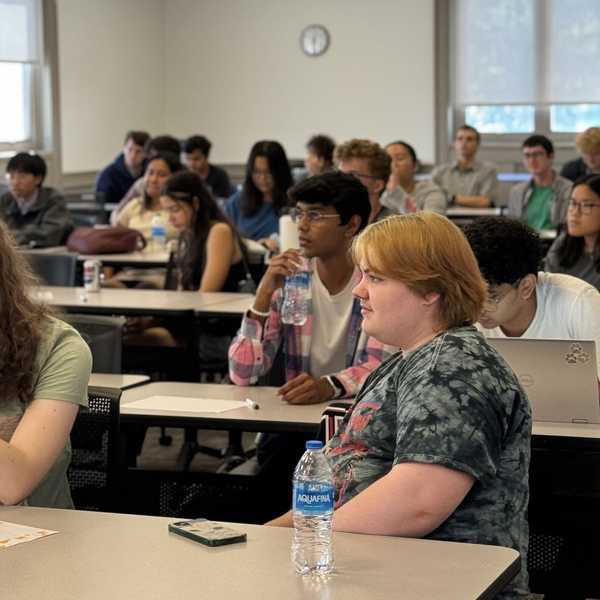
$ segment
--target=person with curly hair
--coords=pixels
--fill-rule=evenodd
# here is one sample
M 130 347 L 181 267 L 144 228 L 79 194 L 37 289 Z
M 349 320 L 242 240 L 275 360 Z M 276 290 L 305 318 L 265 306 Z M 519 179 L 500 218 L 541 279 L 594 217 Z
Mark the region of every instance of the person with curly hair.
M 383 148 L 377 143 L 366 139 L 359 139 L 355 138 L 337 146 L 335 150 L 335 160 L 338 168 L 341 172 L 353 175 L 361 182 L 368 191 L 371 208 L 368 223 L 376 222 L 396 213 L 396 210 L 382 205 L 381 198 L 386 186 L 391 170 L 391 162 L 390 158 Z
M 31 289 L 37 282 L 31 273 L 23 255 L 17 251 L 14 239 L 5 227 L 0 224 L 0 352 L 0 504 L 9 505 L 24 503 L 34 506 L 69 508 L 73 506 L 66 474 L 70 459 L 69 435 L 80 405 L 87 405 L 87 389 L 91 368 L 91 354 L 88 346 L 73 328 L 55 317 L 48 308 L 32 299 Z
M 479 323 L 484 334 L 489 337 L 518 337 L 538 339 L 593 339 L 600 349 L 600 293 L 594 287 L 579 279 L 565 274 L 540 272 L 542 257 L 539 236 L 532 228 L 517 220 L 501 217 L 481 217 L 466 227 L 465 234 L 477 259 L 482 274 L 488 285 L 487 300 L 479 318 Z

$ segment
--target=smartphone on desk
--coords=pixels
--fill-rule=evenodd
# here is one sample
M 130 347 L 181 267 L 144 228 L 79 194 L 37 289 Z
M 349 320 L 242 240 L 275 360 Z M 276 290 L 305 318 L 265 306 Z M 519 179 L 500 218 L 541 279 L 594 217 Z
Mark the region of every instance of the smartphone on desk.
M 241 542 L 246 542 L 247 535 L 231 528 L 203 518 L 173 522 L 168 525 L 169 531 L 208 546 L 219 546 Z

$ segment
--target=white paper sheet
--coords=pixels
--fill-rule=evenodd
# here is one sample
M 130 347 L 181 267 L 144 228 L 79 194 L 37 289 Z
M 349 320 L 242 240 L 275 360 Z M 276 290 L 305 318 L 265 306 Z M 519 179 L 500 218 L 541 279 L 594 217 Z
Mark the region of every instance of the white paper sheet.
M 54 534 L 58 533 L 57 531 L 42 529 L 17 524 L 4 521 L 0 521 L 0 548 L 4 548 L 31 541 Z
M 221 413 L 230 410 L 247 407 L 244 401 L 237 401 L 206 398 L 196 398 L 176 396 L 161 396 L 157 395 L 121 405 L 125 408 L 127 413 L 152 414 L 161 414 L 186 412 L 189 413 Z

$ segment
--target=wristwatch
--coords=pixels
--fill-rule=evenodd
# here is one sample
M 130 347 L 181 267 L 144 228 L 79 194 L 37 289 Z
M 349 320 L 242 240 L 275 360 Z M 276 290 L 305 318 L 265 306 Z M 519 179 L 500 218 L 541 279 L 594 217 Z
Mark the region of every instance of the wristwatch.
M 332 398 L 334 400 L 340 398 L 344 396 L 346 392 L 343 386 L 337 377 L 328 375 L 324 377 L 334 391 Z

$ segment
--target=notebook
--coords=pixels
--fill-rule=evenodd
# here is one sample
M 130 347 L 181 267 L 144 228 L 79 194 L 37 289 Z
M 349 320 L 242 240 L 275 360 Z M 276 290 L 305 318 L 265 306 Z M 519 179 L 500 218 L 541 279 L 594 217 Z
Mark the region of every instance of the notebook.
M 527 339 L 519 338 L 488 338 L 487 341 L 498 350 L 514 371 L 527 394 L 532 408 L 533 420 L 563 423 L 600 423 L 600 406 L 595 343 L 591 341 Z

